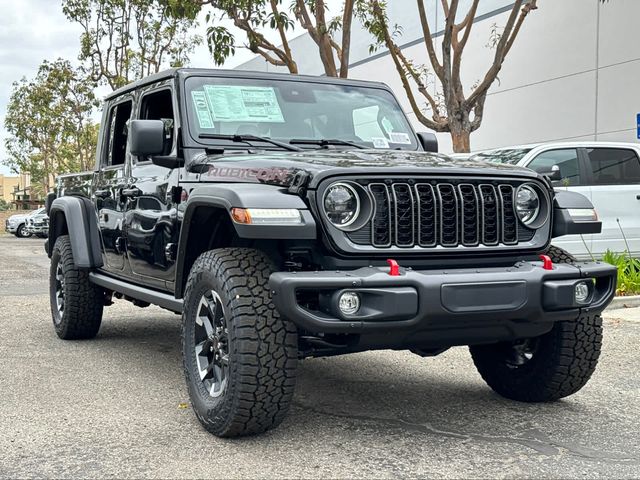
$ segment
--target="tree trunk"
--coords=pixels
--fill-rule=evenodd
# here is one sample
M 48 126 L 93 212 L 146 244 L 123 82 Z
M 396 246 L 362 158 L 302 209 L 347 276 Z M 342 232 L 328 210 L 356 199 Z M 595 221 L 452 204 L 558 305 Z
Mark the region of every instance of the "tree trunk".
M 470 131 L 451 131 L 450 133 L 452 141 L 453 149 L 454 153 L 466 153 L 470 152 Z

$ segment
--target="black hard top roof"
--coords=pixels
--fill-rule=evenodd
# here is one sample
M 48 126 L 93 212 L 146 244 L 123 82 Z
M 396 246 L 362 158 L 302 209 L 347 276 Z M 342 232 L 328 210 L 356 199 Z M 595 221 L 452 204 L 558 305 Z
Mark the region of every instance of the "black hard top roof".
M 130 91 L 135 90 L 141 87 L 176 77 L 184 78 L 192 76 L 214 76 L 218 77 L 268 79 L 304 81 L 319 83 L 340 84 L 358 86 L 372 86 L 388 88 L 384 83 L 322 76 L 298 75 L 286 73 L 277 73 L 242 70 L 218 69 L 188 68 L 172 68 L 153 74 L 124 86 L 107 95 L 105 99 L 108 100 Z

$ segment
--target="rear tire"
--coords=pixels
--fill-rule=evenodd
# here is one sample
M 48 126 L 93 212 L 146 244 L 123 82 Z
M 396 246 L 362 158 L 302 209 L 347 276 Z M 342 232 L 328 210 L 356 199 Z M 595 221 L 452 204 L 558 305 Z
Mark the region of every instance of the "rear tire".
M 271 300 L 268 281 L 274 267 L 268 258 L 258 250 L 239 248 L 212 250 L 204 253 L 195 261 L 187 282 L 182 324 L 182 343 L 185 378 L 194 412 L 206 430 L 220 437 L 232 437 L 260 433 L 277 426 L 286 415 L 294 393 L 298 349 L 296 329 L 292 323 L 280 317 Z
M 100 328 L 104 304 L 104 293 L 103 289 L 90 282 L 87 270 L 77 268 L 74 262 L 69 237 L 66 235 L 58 237 L 52 251 L 50 273 L 50 300 L 53 323 L 57 335 L 62 339 L 68 340 L 92 338 L 96 336 Z
M 474 362 L 481 376 L 492 389 L 506 398 L 526 402 L 541 402 L 557 400 L 577 392 L 587 383 L 595 370 L 601 350 L 602 340 L 602 318 L 597 314 L 584 314 L 575 321 L 556 322 L 550 332 L 535 338 L 489 345 L 471 346 L 470 351 Z M 576 260 L 571 254 L 557 247 L 551 246 L 547 252 L 554 263 L 572 263 Z

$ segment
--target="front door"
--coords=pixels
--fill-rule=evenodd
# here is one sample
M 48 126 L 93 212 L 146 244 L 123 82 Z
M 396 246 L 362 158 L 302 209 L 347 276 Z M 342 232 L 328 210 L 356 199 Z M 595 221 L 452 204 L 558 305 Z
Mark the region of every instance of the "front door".
M 593 237 L 593 251 L 600 258 L 608 249 L 616 253 L 624 253 L 628 248 L 632 256 L 640 258 L 640 162 L 636 150 L 629 148 L 597 148 L 585 148 L 589 164 L 592 171 L 591 179 L 592 201 L 602 223 L 602 233 Z
M 114 273 L 119 273 L 123 271 L 125 266 L 125 258 L 124 254 L 126 247 L 123 232 L 123 220 L 125 204 L 121 195 L 122 189 L 126 186 L 127 178 L 126 168 L 127 164 L 127 136 L 128 122 L 131 116 L 133 103 L 131 97 L 125 97 L 110 105 L 103 121 L 107 122 L 100 152 L 100 168 L 94 180 L 93 192 L 102 244 L 104 268 Z
M 177 225 L 177 201 L 181 192 L 176 190 L 179 179 L 179 170 L 157 166 L 146 158 L 132 158 L 131 176 L 127 190 L 129 196 L 124 220 L 127 245 L 127 255 L 133 279 L 148 285 L 163 289 L 174 281 L 174 259 L 177 248 L 179 229 Z M 162 120 L 165 124 L 165 155 L 175 154 L 176 145 L 172 91 L 169 85 L 163 85 L 150 89 L 142 94 L 139 104 L 138 119 Z

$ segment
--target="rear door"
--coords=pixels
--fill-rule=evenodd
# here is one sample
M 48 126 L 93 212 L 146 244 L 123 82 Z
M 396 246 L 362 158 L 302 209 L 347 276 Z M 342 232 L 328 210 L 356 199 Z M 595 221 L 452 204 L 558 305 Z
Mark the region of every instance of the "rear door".
M 629 249 L 631 254 L 636 257 L 640 257 L 640 161 L 637 150 L 630 148 L 623 148 L 596 147 L 584 149 L 585 157 L 591 170 L 589 174 L 592 194 L 592 201 L 602 223 L 602 234 L 594 235 L 592 247 L 595 255 L 600 256 L 608 250 L 620 253 Z
M 100 151 L 100 167 L 94 179 L 93 194 L 93 200 L 96 207 L 103 251 L 104 269 L 117 274 L 121 273 L 125 266 L 125 255 L 126 247 L 122 229 L 124 210 L 124 204 L 121 194 L 122 190 L 126 185 L 128 152 L 127 147 L 128 123 L 132 113 L 133 103 L 131 96 L 126 95 L 107 105 L 108 110 L 104 119 L 105 125 L 103 129 L 102 147 Z
M 588 176 L 587 167 L 581 157 L 577 148 L 564 148 L 544 151 L 535 155 L 527 165 L 527 167 L 539 173 L 547 173 L 553 170 L 559 170 L 561 179 L 553 182 L 555 190 L 567 190 L 579 193 L 591 199 L 592 193 L 587 180 Z M 579 258 L 586 259 L 591 257 L 592 243 L 592 235 L 568 235 L 553 240 L 553 244 L 563 248 Z

